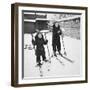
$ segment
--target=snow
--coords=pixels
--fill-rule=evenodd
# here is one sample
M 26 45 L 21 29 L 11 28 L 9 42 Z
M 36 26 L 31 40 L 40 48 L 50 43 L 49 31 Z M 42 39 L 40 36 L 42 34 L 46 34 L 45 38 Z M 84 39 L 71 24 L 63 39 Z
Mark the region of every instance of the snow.
M 51 63 L 44 63 L 42 66 L 43 77 L 40 77 L 40 74 L 39 67 L 35 67 L 36 65 L 36 60 L 35 51 L 34 49 L 30 50 L 29 51 L 28 46 L 32 47 L 33 49 L 33 46 L 31 42 L 32 38 L 30 34 L 24 34 L 24 47 L 27 43 L 27 46 L 28 44 L 27 49 L 24 49 L 24 78 L 53 78 L 51 77 L 55 78 L 58 77 L 56 78 L 65 77 L 63 78 L 68 77 L 78 77 L 82 75 L 81 72 L 82 74 L 81 58 L 80 56 L 81 52 L 80 48 L 81 46 L 81 40 L 74 39 L 66 36 L 64 38 L 64 43 L 67 54 L 67 56 L 65 57 L 67 57 L 73 61 L 74 61 L 73 63 L 65 59 L 58 55 L 58 57 L 60 60 L 61 61 L 62 61 L 64 65 L 63 65 L 54 57 L 51 58 Z M 50 52 L 50 56 L 54 55 L 53 54 L 52 47 L 52 32 L 50 32 L 46 34 L 47 39 L 48 41 L 48 45 L 43 46 L 45 47 L 46 55 L 47 60 L 50 60 L 49 54 Z M 60 39 L 61 43 L 61 52 L 64 53 L 63 44 L 62 46 L 62 42 Z M 49 53 L 48 54 L 48 49 L 46 48 L 49 48 Z M 50 71 L 47 70 L 50 69 Z M 35 34 L 34 35 L 35 37 Z

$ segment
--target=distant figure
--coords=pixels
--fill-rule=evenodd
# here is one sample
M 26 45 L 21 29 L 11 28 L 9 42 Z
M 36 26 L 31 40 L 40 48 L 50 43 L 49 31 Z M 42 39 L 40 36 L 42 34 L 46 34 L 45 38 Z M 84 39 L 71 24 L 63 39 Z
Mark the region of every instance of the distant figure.
M 42 56 L 43 61 L 45 61 L 46 63 L 47 59 L 46 61 L 45 51 L 44 44 L 45 46 L 48 42 L 48 40 L 45 40 L 42 34 L 43 33 L 37 32 L 36 37 L 35 35 L 35 40 L 32 39 L 33 46 L 34 44 L 36 47 L 35 54 L 36 52 L 36 59 L 37 65 L 42 65 L 41 62 L 40 56 L 41 57 Z
M 53 26 L 53 30 L 52 33 L 53 31 L 52 38 L 52 44 L 53 48 L 54 56 L 57 56 L 56 53 L 57 50 L 59 54 L 62 55 L 61 52 L 61 48 L 60 35 L 62 35 L 62 30 L 61 32 L 60 26 L 56 21 Z

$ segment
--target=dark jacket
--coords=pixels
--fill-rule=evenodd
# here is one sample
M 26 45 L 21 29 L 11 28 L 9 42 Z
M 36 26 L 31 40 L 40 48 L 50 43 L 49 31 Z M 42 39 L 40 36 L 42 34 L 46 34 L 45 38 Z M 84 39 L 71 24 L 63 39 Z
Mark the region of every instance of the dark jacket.
M 60 36 L 62 33 L 62 32 L 59 25 L 57 26 L 59 27 L 55 27 L 55 25 L 53 25 L 53 30 L 52 41 L 53 43 L 52 44 L 61 42 L 60 41 Z M 57 32 L 60 31 L 59 33 Z
M 42 34 L 42 38 L 38 38 L 38 33 L 35 37 L 35 42 L 33 39 L 32 41 L 33 45 L 36 45 L 36 54 L 41 54 L 45 52 L 44 47 L 44 45 L 46 45 L 48 41 L 49 40 L 44 40 L 44 38 Z

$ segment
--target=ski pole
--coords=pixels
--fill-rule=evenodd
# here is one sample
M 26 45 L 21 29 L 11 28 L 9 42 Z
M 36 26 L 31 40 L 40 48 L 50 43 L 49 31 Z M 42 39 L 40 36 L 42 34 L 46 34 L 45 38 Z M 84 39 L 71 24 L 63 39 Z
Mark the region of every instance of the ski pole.
M 31 34 L 32 38 L 33 41 L 33 36 L 34 38 L 33 34 Z M 35 49 L 35 45 L 33 45 L 34 51 Z
M 67 55 L 64 44 L 63 35 L 62 38 L 62 42 L 64 51 L 64 55 L 66 55 L 67 57 Z
M 47 43 L 47 47 L 49 59 L 50 59 L 50 54 L 48 45 Z M 45 34 L 45 40 L 46 38 L 46 32 Z M 51 60 L 50 61 L 51 63 Z

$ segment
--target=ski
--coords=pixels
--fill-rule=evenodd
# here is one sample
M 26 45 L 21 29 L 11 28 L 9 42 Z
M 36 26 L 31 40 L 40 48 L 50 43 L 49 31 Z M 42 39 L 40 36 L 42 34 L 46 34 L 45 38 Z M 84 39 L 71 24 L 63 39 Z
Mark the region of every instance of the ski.
M 72 63 L 74 63 L 74 61 L 70 59 L 63 55 L 60 55 L 61 57 L 68 61 Z M 57 55 L 59 55 L 58 53 Z
M 61 64 L 64 66 L 65 64 L 56 56 L 52 55 L 51 58 L 53 57 L 57 58 L 55 59 L 58 60 L 60 63 Z
M 60 56 L 62 57 L 66 60 L 72 63 L 74 63 L 74 61 L 64 56 Z
M 37 65 L 34 67 L 39 67 L 40 77 L 43 77 L 42 65 L 44 64 L 41 65 Z
M 43 63 L 47 63 L 48 67 L 47 65 L 47 71 L 50 71 L 50 67 L 51 61 L 47 60 L 47 61 Z
M 50 53 L 49 48 L 47 43 L 47 47 L 49 59 L 49 63 L 51 63 Z M 46 32 L 44 36 L 45 36 L 45 40 L 46 38 Z
M 57 56 L 56 59 L 57 60 L 64 66 L 65 65 Z
M 40 73 L 40 77 L 43 77 L 42 65 L 40 65 L 39 68 Z

